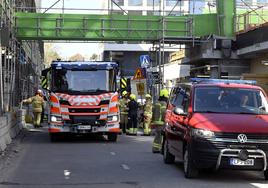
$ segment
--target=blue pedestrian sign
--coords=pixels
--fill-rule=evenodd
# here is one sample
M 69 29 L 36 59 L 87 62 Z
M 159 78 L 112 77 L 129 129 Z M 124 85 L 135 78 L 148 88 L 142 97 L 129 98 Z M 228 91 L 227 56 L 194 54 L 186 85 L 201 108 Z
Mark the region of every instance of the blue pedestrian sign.
M 149 55 L 141 55 L 140 58 L 141 67 L 144 68 L 148 68 L 150 65 L 151 59 Z

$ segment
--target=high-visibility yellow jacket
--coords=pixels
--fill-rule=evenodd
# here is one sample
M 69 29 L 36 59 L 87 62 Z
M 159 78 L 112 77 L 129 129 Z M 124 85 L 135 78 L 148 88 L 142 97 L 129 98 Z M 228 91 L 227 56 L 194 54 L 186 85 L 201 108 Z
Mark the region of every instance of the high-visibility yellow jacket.
M 24 99 L 25 103 L 32 104 L 33 110 L 33 112 L 42 112 L 42 110 L 44 106 L 44 101 L 43 97 L 39 96 L 40 95 L 36 95 L 32 97 L 25 100 Z

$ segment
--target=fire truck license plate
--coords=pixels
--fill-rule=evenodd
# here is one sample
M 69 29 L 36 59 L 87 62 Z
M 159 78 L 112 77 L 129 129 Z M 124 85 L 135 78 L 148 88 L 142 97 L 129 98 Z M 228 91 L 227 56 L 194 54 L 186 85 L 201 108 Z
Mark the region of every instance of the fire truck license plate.
M 77 127 L 77 129 L 82 130 L 90 130 L 91 129 L 91 125 L 81 125 Z
M 231 158 L 230 161 L 230 165 L 241 166 L 254 166 L 254 159 L 248 159 L 244 161 L 236 158 Z

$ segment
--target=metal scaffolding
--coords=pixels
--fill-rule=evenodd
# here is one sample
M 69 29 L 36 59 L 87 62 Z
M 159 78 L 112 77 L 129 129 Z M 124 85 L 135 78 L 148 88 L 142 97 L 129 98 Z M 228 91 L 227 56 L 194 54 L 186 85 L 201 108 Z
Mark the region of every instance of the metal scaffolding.
M 4 0 L 0 0 L 0 10 L 1 8 L 0 18 L 1 22 L 0 27 L 1 32 L 0 41 L 1 56 L 0 57 L 0 77 L 0 114 L 7 112 L 13 111 L 15 106 L 16 108 L 22 99 L 29 97 L 38 86 L 38 81 L 40 74 L 42 64 L 43 60 L 43 44 L 37 41 L 35 42 L 23 42 L 16 38 L 14 31 L 15 15 L 15 11 L 14 7 L 19 6 L 27 6 L 31 7 L 35 4 L 34 0 L 9 0 L 11 1 Z

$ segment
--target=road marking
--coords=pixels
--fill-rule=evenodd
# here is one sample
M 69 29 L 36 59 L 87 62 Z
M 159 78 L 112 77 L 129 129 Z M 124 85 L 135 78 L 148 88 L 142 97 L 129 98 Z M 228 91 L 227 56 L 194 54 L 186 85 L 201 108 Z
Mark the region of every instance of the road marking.
M 120 165 L 122 166 L 124 170 L 130 170 L 129 166 L 125 164 Z
M 110 152 L 111 155 L 116 155 L 116 153 L 114 152 Z
M 67 170 L 64 170 L 64 173 L 65 179 L 69 179 L 70 177 L 71 171 Z
M 267 186 L 267 184 L 253 183 L 250 184 L 258 188 L 266 188 Z

